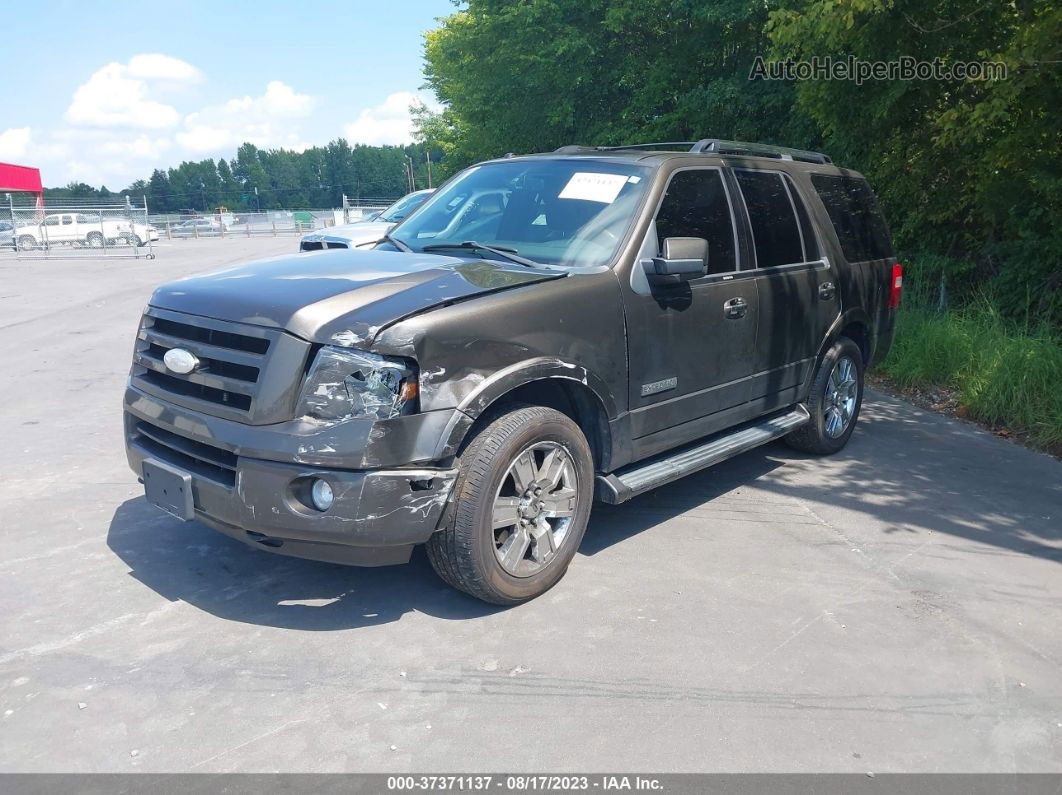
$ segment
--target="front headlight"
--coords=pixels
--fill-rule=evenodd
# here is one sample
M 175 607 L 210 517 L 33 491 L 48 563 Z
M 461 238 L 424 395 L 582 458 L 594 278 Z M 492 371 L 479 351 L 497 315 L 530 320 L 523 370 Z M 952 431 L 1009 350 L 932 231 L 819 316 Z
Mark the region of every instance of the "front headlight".
M 318 351 L 304 385 L 296 415 L 334 422 L 356 417 L 387 419 L 412 412 L 415 408 L 417 393 L 416 369 L 412 362 L 361 351 L 324 346 Z

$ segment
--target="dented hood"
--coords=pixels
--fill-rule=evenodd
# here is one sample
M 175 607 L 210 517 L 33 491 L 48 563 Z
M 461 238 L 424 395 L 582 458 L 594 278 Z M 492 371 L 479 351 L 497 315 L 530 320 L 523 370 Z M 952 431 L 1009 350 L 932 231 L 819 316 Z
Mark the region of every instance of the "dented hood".
M 337 342 L 360 346 L 370 343 L 381 328 L 432 307 L 530 283 L 564 277 L 564 272 L 532 269 L 478 258 L 465 259 L 435 255 L 378 251 L 338 250 L 273 258 L 172 282 L 157 289 L 149 303 L 156 307 L 225 320 L 284 329 L 307 340 L 324 343 Z

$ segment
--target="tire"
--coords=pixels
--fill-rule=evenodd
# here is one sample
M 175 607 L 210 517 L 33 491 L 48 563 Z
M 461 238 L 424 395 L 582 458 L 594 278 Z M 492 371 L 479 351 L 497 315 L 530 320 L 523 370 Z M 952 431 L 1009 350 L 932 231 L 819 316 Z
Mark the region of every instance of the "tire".
M 103 248 L 105 240 L 101 232 L 89 232 L 85 239 L 88 246 L 92 248 Z
M 134 235 L 131 240 L 133 247 L 139 248 L 144 246 L 144 242 L 138 235 Z
M 37 249 L 37 241 L 32 235 L 23 235 L 18 238 L 18 249 L 31 251 Z
M 838 452 L 847 444 L 858 419 L 864 391 L 864 368 L 862 351 L 850 338 L 840 337 L 827 351 L 819 365 L 806 405 L 811 417 L 810 421 L 786 437 L 787 444 L 798 450 L 819 455 L 826 455 Z
M 554 409 L 536 406 L 517 406 L 494 419 L 477 432 L 460 455 L 453 495 L 456 505 L 449 523 L 427 542 L 428 557 L 437 574 L 450 585 L 484 601 L 501 605 L 515 605 L 543 594 L 560 580 L 580 545 L 589 517 L 594 489 L 592 453 L 582 432 L 572 420 Z M 512 524 L 495 526 L 495 515 L 503 522 L 512 517 Z M 525 487 L 540 487 L 540 495 Z

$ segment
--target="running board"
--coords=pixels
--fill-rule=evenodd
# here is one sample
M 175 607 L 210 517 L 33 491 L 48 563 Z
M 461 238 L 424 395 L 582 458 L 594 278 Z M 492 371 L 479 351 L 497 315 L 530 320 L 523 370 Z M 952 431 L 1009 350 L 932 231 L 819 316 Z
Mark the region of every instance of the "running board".
M 786 435 L 811 420 L 805 406 L 799 405 L 790 411 L 744 425 L 737 429 L 653 458 L 646 462 L 640 462 L 610 474 L 596 476 L 596 498 L 604 502 L 614 504 L 622 503 L 638 495 L 762 445 Z

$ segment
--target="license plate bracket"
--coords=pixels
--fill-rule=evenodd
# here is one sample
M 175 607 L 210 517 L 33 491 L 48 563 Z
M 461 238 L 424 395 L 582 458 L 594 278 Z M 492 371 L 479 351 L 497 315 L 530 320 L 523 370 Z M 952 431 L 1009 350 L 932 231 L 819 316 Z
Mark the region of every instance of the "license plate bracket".
M 145 458 L 142 467 L 146 499 L 157 507 L 183 521 L 190 521 L 194 519 L 194 505 L 192 487 L 192 479 L 190 474 L 152 458 Z

